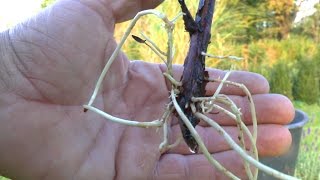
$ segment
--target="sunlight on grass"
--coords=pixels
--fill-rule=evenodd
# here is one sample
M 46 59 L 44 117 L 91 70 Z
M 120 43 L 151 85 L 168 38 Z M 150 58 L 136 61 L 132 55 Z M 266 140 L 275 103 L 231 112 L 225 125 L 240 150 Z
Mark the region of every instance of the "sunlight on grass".
M 308 114 L 310 120 L 306 125 L 305 127 L 315 127 L 315 126 L 320 128 L 320 106 L 316 104 L 310 105 L 307 104 L 303 102 L 297 101 L 296 102 L 295 100 L 294 105 L 296 109 L 300 109 Z
M 320 106 L 316 105 L 308 105 L 304 103 L 300 102 L 295 102 L 294 104 L 297 109 L 300 109 L 307 113 L 309 117 L 309 121 L 306 125 L 303 130 L 302 138 L 300 146 L 300 150 L 298 158 L 298 162 L 296 166 L 296 170 L 295 175 L 301 179 L 312 180 L 320 180 L 320 141 L 319 137 L 320 131 Z

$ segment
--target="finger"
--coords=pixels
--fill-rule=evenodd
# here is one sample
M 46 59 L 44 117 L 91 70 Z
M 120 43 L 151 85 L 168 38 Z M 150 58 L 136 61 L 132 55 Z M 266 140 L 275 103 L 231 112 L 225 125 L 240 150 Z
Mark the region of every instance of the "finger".
M 286 97 L 282 95 L 276 94 L 260 94 L 256 95 L 253 95 L 253 100 L 255 107 L 257 120 L 259 124 L 279 124 L 284 125 L 288 124 L 293 120 L 295 113 L 294 107 L 290 100 Z M 252 124 L 252 116 L 250 107 L 250 103 L 247 97 L 237 96 L 229 96 L 239 109 L 240 109 L 241 113 L 242 121 L 246 124 Z M 221 125 L 236 125 L 236 122 L 229 116 L 222 112 L 218 110 L 214 110 L 210 113 L 206 115 Z M 231 108 L 226 106 L 227 105 L 217 104 L 220 106 L 230 111 L 231 111 Z M 208 126 L 205 122 L 201 121 L 199 125 Z
M 149 9 L 153 9 L 160 4 L 164 0 L 119 0 L 115 1 L 105 0 L 94 0 L 90 1 L 86 0 L 80 0 L 81 3 L 84 4 L 94 11 L 98 13 L 106 23 L 107 26 L 111 21 L 117 23 L 118 23 L 132 19 L 138 12 L 144 10 Z M 113 25 L 109 27 L 114 27 Z
M 258 124 L 276 124 L 285 125 L 290 123 L 293 119 L 295 114 L 295 110 L 293 105 L 290 100 L 286 97 L 282 95 L 276 94 L 258 94 L 253 96 L 253 101 L 255 106 L 256 116 Z M 230 98 L 236 105 L 241 111 L 241 115 L 242 121 L 246 124 L 252 124 L 252 116 L 249 101 L 247 97 L 239 96 L 229 96 Z M 206 115 L 213 120 L 221 125 L 228 126 L 232 125 L 236 125 L 236 121 L 229 116 L 222 112 L 216 109 Z M 230 111 L 230 107 L 227 106 L 220 103 L 216 104 Z M 172 125 L 178 124 L 178 118 L 174 117 L 172 121 Z M 198 125 L 203 126 L 208 126 L 208 124 L 201 120 Z
M 257 147 L 259 156 L 277 156 L 282 154 L 286 152 L 290 148 L 291 142 L 291 135 L 289 131 L 286 127 L 280 125 L 270 124 L 267 124 L 258 126 Z M 221 135 L 216 130 L 211 127 L 205 127 L 197 126 L 196 129 L 207 148 L 210 153 L 215 153 L 225 151 L 232 150 L 229 145 Z M 181 142 L 178 146 L 170 150 L 168 153 L 187 154 L 192 154 L 189 149 L 185 142 Z M 236 126 L 225 126 L 224 129 L 231 137 L 239 145 L 239 132 Z M 180 127 L 177 125 L 172 127 L 172 133 L 170 136 L 171 143 L 181 135 Z M 245 144 L 247 149 L 250 149 L 251 144 L 247 136 L 245 136 Z M 247 127 L 252 131 L 252 126 Z
M 227 80 L 230 81 L 239 83 L 245 85 L 251 93 L 252 94 L 259 94 L 268 93 L 269 91 L 269 85 L 267 80 L 262 76 L 258 74 L 249 72 L 241 71 L 233 71 Z M 222 94 L 233 95 L 246 95 L 243 91 L 243 90 L 237 87 L 230 85 L 224 85 L 220 93 Z M 227 71 L 218 70 L 218 69 L 207 68 L 206 70 L 208 71 L 209 75 L 209 79 L 222 79 Z M 206 88 L 206 95 L 208 96 L 213 95 L 215 91 L 219 85 L 219 83 L 208 82 Z M 180 81 L 183 70 L 183 67 L 180 65 L 174 65 L 173 68 L 173 74 L 174 78 L 178 81 Z M 167 71 L 166 70 L 166 66 L 164 65 L 159 65 L 163 72 Z M 171 87 L 171 84 L 168 80 L 167 83 L 168 89 L 172 88 Z
M 114 16 L 116 20 L 116 22 L 122 22 L 128 20 L 132 18 L 140 11 L 148 9 L 153 9 L 160 4 L 163 0 L 119 0 L 117 1 L 113 1 L 112 3 L 108 2 L 106 3 L 108 7 L 109 6 L 111 5 Z
M 154 179 L 169 179 L 173 180 L 178 179 L 176 180 L 185 179 L 228 179 L 224 174 L 210 164 L 206 158 L 201 154 L 187 155 L 187 156 L 176 154 L 164 154 L 161 158 L 156 167 L 154 175 Z M 234 174 L 241 179 L 245 179 L 247 178 L 243 164 L 243 161 L 236 152 L 232 151 L 226 151 L 222 152 L 213 154 L 214 159 L 215 159 L 223 166 Z
M 244 84 L 252 94 L 257 94 L 268 93 L 269 91 L 269 84 L 265 77 L 259 74 L 250 72 L 242 71 L 233 71 L 227 79 L 227 81 L 235 82 L 237 83 Z M 242 95 L 246 95 L 243 91 L 243 90 L 238 87 L 230 85 L 224 85 L 221 91 L 221 94 Z M 227 71 L 218 70 L 218 69 L 207 68 L 206 70 L 208 71 L 209 75 L 209 79 L 223 79 Z M 213 95 L 220 84 L 219 82 L 215 82 L 213 83 L 211 82 L 207 84 L 206 89 L 206 95 Z

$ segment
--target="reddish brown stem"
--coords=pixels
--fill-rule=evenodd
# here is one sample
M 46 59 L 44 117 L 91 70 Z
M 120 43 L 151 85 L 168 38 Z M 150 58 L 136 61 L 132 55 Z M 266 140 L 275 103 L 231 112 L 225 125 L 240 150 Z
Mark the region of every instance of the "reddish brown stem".
M 191 16 L 183 0 L 179 0 L 182 10 L 185 14 L 184 17 L 185 29 L 189 32 L 190 36 L 190 44 L 188 53 L 186 58 L 184 62 L 184 69 L 183 74 L 181 79 L 182 85 L 180 89 L 180 93 L 178 99 L 179 106 L 181 107 L 188 118 L 194 127 L 199 123 L 199 119 L 196 118 L 192 112 L 190 105 L 192 97 L 201 97 L 205 96 L 205 87 L 207 82 L 208 74 L 205 70 L 205 56 L 201 55 L 201 52 L 206 52 L 208 45 L 210 42 L 211 32 L 210 34 L 215 2 L 215 0 L 200 0 L 195 20 Z M 192 151 L 197 152 L 198 150 L 198 145 L 192 136 L 190 132 L 184 123 L 180 120 L 180 125 L 183 136 L 186 142 Z M 201 107 L 196 107 L 198 111 Z

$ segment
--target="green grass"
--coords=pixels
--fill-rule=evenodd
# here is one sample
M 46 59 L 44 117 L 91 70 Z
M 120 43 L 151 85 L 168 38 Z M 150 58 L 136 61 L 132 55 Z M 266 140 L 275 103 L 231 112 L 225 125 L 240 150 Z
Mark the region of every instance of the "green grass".
M 304 103 L 300 102 L 295 102 L 294 104 L 297 109 L 300 109 L 307 113 L 309 117 L 309 122 L 305 126 L 303 130 L 302 138 L 300 146 L 300 150 L 298 158 L 298 162 L 296 166 L 296 171 L 294 175 L 302 179 L 311 180 L 320 180 L 320 137 L 319 139 L 320 131 L 320 105 L 308 105 Z
M 310 105 L 307 104 L 303 102 L 297 101 L 296 102 L 295 100 L 294 105 L 296 109 L 300 109 L 308 114 L 310 120 L 309 121 L 306 125 L 305 127 L 320 127 L 320 106 L 316 104 Z

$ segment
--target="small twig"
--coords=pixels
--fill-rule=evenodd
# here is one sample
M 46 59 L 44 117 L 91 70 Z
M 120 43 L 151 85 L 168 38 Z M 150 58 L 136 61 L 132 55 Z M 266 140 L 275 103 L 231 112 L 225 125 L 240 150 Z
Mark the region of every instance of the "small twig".
M 175 23 L 178 19 L 184 15 L 186 15 L 182 12 L 180 12 L 177 16 L 176 14 L 176 18 L 175 16 L 171 21 L 173 23 Z
M 157 51 L 157 50 L 154 46 L 150 45 L 146 42 L 143 43 L 148 46 L 157 56 L 158 54 L 158 56 L 164 63 L 165 64 L 167 65 L 166 59 L 163 57 L 161 53 Z
M 158 51 L 157 55 L 159 56 L 163 55 L 161 56 L 166 56 L 166 53 L 161 50 L 151 39 L 152 38 L 150 38 L 142 32 L 139 33 L 144 37 L 146 41 L 150 43 L 155 50 L 156 48 L 157 53 Z M 148 46 L 150 46 L 149 44 Z
M 222 59 L 229 59 L 239 61 L 245 59 L 240 57 L 234 56 L 221 56 L 208 54 L 204 52 L 200 53 L 204 56 L 211 57 L 209 58 Z

